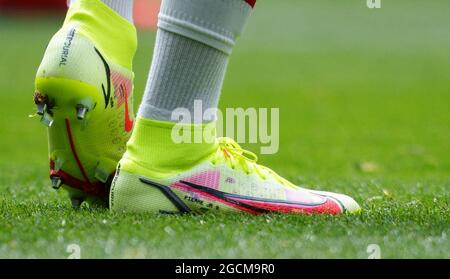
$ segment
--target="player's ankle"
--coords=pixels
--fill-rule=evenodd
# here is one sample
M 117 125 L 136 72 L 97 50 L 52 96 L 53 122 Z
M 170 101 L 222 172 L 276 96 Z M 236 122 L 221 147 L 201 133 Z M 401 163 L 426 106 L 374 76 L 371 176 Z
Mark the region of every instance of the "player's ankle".
M 131 161 L 148 170 L 162 175 L 165 174 L 169 175 L 186 170 L 210 157 L 217 149 L 216 134 L 215 123 L 201 124 L 185 124 L 147 119 L 138 116 L 132 136 L 127 144 L 127 150 L 123 157 L 122 161 Z
M 109 7 L 121 16 L 130 22 L 133 23 L 133 16 L 134 0 L 125 0 L 127 1 L 119 0 L 99 0 L 100 1 Z M 69 7 L 70 7 L 80 0 L 69 0 L 68 3 Z
M 64 29 L 68 29 L 72 28 L 76 30 L 76 33 L 84 36 L 91 40 L 96 47 L 102 53 L 110 60 L 114 63 L 123 67 L 130 69 L 132 68 L 132 61 L 137 48 L 137 36 L 135 26 L 108 6 L 100 1 L 78 0 L 68 10 L 64 24 Z

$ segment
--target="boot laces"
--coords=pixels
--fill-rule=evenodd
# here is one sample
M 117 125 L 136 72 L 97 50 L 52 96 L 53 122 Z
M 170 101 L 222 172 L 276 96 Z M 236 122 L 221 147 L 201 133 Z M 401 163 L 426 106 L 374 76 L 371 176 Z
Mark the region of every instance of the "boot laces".
M 258 158 L 256 154 L 248 150 L 244 149 L 236 142 L 232 139 L 227 137 L 218 138 L 218 144 L 219 148 L 214 157 L 212 162 L 215 164 L 220 160 L 225 161 L 232 169 L 236 169 L 238 167 L 247 174 L 256 173 L 261 179 L 266 180 L 271 177 L 280 183 L 287 186 L 296 188 L 293 184 L 288 181 L 280 176 L 274 171 L 267 167 L 257 164 Z

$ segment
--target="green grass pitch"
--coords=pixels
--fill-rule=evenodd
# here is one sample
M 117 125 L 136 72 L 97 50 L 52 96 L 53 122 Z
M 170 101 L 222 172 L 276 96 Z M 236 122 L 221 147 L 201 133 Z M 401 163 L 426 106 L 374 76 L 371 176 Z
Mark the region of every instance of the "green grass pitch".
M 107 210 L 85 207 L 79 210 L 72 210 L 65 194 L 51 189 L 48 174 L 46 131 L 39 121 L 27 117 L 34 111 L 32 100 L 34 75 L 47 42 L 61 23 L 61 17 L 42 20 L 22 20 L 0 17 L 0 90 L 2 99 L 0 113 L 0 258 L 36 257 L 65 258 L 67 245 L 74 243 L 81 246 L 81 257 L 216 258 L 368 258 L 368 244 L 379 244 L 382 258 L 450 258 L 450 215 L 449 204 L 450 174 L 450 9 L 448 1 L 382 1 L 382 9 L 368 9 L 362 0 L 336 1 L 284 1 L 259 1 L 245 32 L 234 50 L 224 88 L 220 107 L 280 107 L 280 149 L 278 154 L 261 156 L 260 161 L 294 182 L 314 188 L 346 193 L 354 197 L 363 207 L 362 215 L 333 217 L 327 216 L 268 215 L 256 217 L 245 215 L 156 216 L 144 214 L 111 214 Z M 149 66 L 155 33 L 141 31 L 139 49 L 135 60 L 136 84 L 136 108 L 141 98 Z M 245 145 L 256 152 L 258 145 Z

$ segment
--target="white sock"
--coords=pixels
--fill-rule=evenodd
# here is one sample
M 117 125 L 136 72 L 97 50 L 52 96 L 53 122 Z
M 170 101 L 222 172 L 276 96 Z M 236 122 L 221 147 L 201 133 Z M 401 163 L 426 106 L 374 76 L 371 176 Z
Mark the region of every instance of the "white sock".
M 138 116 L 166 121 L 172 121 L 171 116 L 173 110 L 177 108 L 186 108 L 193 116 L 194 100 L 202 100 L 202 111 L 211 108 L 217 108 L 219 98 L 229 58 L 236 39 L 241 33 L 255 1 L 233 0 L 163 0 L 159 15 L 157 36 L 152 63 L 143 100 L 140 106 Z
M 132 23 L 133 23 L 133 8 L 134 0 L 99 0 L 118 13 L 120 15 Z M 68 5 L 69 7 L 78 0 L 68 0 Z

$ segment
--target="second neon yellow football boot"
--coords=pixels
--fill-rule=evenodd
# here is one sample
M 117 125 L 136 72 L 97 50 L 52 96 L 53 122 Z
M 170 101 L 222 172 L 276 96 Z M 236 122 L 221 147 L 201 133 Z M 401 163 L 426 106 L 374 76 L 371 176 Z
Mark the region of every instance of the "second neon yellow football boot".
M 245 212 L 253 214 L 271 213 L 320 214 L 335 215 L 345 213 L 357 213 L 361 210 L 357 202 L 347 195 L 329 192 L 311 190 L 295 185 L 268 168 L 257 163 L 256 154 L 242 148 L 230 138 L 215 138 L 215 123 L 203 124 L 178 124 L 141 118 L 138 117 L 133 135 L 127 144 L 127 150 L 120 162 L 111 186 L 110 201 L 110 208 L 114 211 L 164 213 L 215 212 L 219 211 L 232 212 Z M 182 130 L 193 139 L 186 142 L 180 143 L 172 137 Z M 195 140 L 196 135 L 200 135 L 200 141 Z
M 84 201 L 93 199 L 103 201 L 106 206 L 109 192 L 109 186 L 118 161 L 125 150 L 125 145 L 130 136 L 134 121 L 133 110 L 133 81 L 132 62 L 137 46 L 136 30 L 133 25 L 99 0 L 79 0 L 69 9 L 62 28 L 55 34 L 48 45 L 36 75 L 35 84 L 34 102 L 37 108 L 36 115 L 48 130 L 48 142 L 50 166 L 50 175 L 52 187 L 56 189 L 62 187 L 69 191 L 69 196 L 75 208 Z

